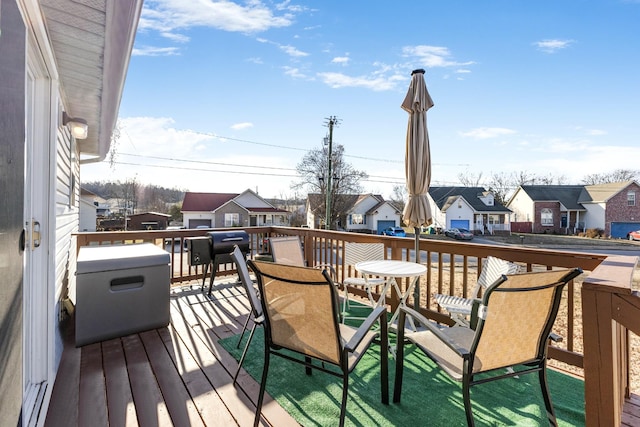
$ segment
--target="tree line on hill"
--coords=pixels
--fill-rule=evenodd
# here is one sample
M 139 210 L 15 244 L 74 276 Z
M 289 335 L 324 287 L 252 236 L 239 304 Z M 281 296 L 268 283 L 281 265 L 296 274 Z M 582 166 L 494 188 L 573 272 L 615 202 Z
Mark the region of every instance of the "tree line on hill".
M 82 187 L 91 192 L 105 199 L 117 199 L 119 205 L 128 207 L 132 213 L 153 212 L 163 213 L 171 215 L 173 220 L 181 220 L 181 206 L 186 190 L 173 188 L 172 189 L 154 185 L 139 184 L 135 179 L 124 181 L 96 181 L 83 183 Z

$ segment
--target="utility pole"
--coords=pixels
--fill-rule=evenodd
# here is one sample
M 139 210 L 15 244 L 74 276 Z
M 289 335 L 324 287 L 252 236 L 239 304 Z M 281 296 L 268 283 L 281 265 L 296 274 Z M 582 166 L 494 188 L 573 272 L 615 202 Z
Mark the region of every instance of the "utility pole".
M 338 120 L 335 116 L 330 116 L 327 120 L 327 124 L 329 128 L 328 147 L 328 171 L 327 176 L 326 199 L 325 208 L 326 206 L 325 221 L 325 229 L 331 229 L 331 217 L 332 183 L 333 176 L 332 165 L 332 147 L 333 127 L 337 126 Z

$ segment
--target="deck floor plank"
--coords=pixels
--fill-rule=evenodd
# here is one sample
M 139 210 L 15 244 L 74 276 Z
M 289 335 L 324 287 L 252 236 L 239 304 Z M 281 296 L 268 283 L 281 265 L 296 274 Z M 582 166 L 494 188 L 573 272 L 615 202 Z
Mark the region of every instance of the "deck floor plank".
M 62 354 L 47 413 L 45 426 L 74 426 L 78 424 L 79 393 L 81 349 L 74 346 L 75 335 L 74 318 L 67 318 L 62 325 L 64 332 L 64 349 Z
M 173 359 L 174 364 L 179 374 L 182 378 L 205 425 L 213 426 L 218 425 L 230 426 L 237 424 L 235 419 L 213 387 L 202 370 L 200 365 L 196 362 L 191 353 L 184 345 L 180 337 L 173 328 L 159 330 L 159 334 L 168 350 L 168 353 Z
M 102 346 L 104 373 L 106 384 L 107 402 L 109 422 L 110 427 L 125 427 L 137 425 L 137 414 L 132 395 L 127 366 L 121 339 L 118 338 L 102 342 Z
M 237 361 L 217 342 L 221 338 L 226 338 L 241 333 L 243 322 L 238 321 L 239 310 L 248 310 L 248 301 L 238 286 L 216 289 L 210 298 L 201 293 L 190 296 L 188 300 L 191 304 L 194 314 L 199 320 L 193 322 L 200 327 L 194 327 L 194 330 L 199 330 L 202 335 L 206 335 L 203 342 L 207 342 L 224 366 L 230 368 L 227 371 L 232 378 L 237 368 Z M 297 424 L 293 418 L 266 392 L 263 405 L 262 414 L 274 426 Z M 237 386 L 241 389 L 256 403 L 259 392 L 259 384 L 248 374 L 243 369 L 238 377 Z M 218 328 L 208 322 L 212 318 L 207 313 L 213 307 L 219 313 L 224 313 L 224 317 L 229 317 L 233 318 L 233 324 L 225 328 Z M 238 307 L 238 300 L 245 301 Z M 261 343 L 254 344 L 259 346 Z
M 232 414 L 240 426 L 252 425 L 255 411 L 255 404 L 246 394 L 238 390 L 231 384 L 232 379 L 228 372 L 212 351 L 210 346 L 202 340 L 201 334 L 196 331 L 199 325 L 190 324 L 184 315 L 189 314 L 189 307 L 182 303 L 178 308 L 172 303 L 172 325 L 182 340 L 186 349 L 190 352 L 221 399 Z
M 169 355 L 165 346 L 158 334 L 158 330 L 152 330 L 140 333 L 141 339 L 146 351 L 156 379 L 160 387 L 164 401 L 171 417 L 173 424 L 178 427 L 183 426 L 205 426 L 185 385 L 174 365 L 173 360 Z
M 106 386 L 102 364 L 102 351 L 100 342 L 82 347 L 80 367 L 79 401 L 78 408 L 78 424 L 82 426 L 89 425 L 97 427 L 109 425 L 108 418 L 106 391 Z
M 158 383 L 154 375 L 145 351 L 144 347 L 138 334 L 133 334 L 122 338 L 130 378 L 133 400 L 136 406 L 139 424 L 142 426 L 157 426 L 172 425 L 171 419 Z

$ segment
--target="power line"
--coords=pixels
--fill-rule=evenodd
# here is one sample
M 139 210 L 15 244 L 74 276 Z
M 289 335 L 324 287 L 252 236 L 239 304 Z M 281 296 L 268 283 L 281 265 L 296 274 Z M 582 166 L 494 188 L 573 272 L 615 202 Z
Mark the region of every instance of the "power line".
M 218 139 L 245 143 L 250 144 L 289 150 L 308 152 L 313 149 L 308 148 L 294 147 L 276 144 L 258 142 L 249 140 L 230 137 L 228 137 L 207 132 L 188 130 L 182 130 L 185 131 L 190 132 L 195 134 L 209 136 Z M 387 163 L 403 164 L 404 160 L 383 159 L 363 156 L 343 154 L 344 157 Z M 450 166 L 467 167 L 471 164 L 458 164 L 436 163 L 432 163 L 432 166 Z

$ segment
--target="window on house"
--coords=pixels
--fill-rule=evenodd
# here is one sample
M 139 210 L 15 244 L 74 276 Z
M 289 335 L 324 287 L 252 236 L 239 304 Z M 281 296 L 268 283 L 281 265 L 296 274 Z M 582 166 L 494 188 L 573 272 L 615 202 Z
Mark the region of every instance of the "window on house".
M 225 213 L 224 220 L 225 218 L 225 227 L 230 227 L 239 226 L 239 214 L 237 213 Z
M 546 208 L 541 210 L 541 224 L 544 226 L 552 226 L 553 224 L 553 213 L 550 209 Z
M 351 220 L 352 224 L 364 224 L 364 215 L 362 214 L 352 214 L 351 216 Z
M 627 194 L 627 202 L 628 206 L 634 206 L 636 205 L 636 201 L 635 192 L 633 191 L 629 191 Z

